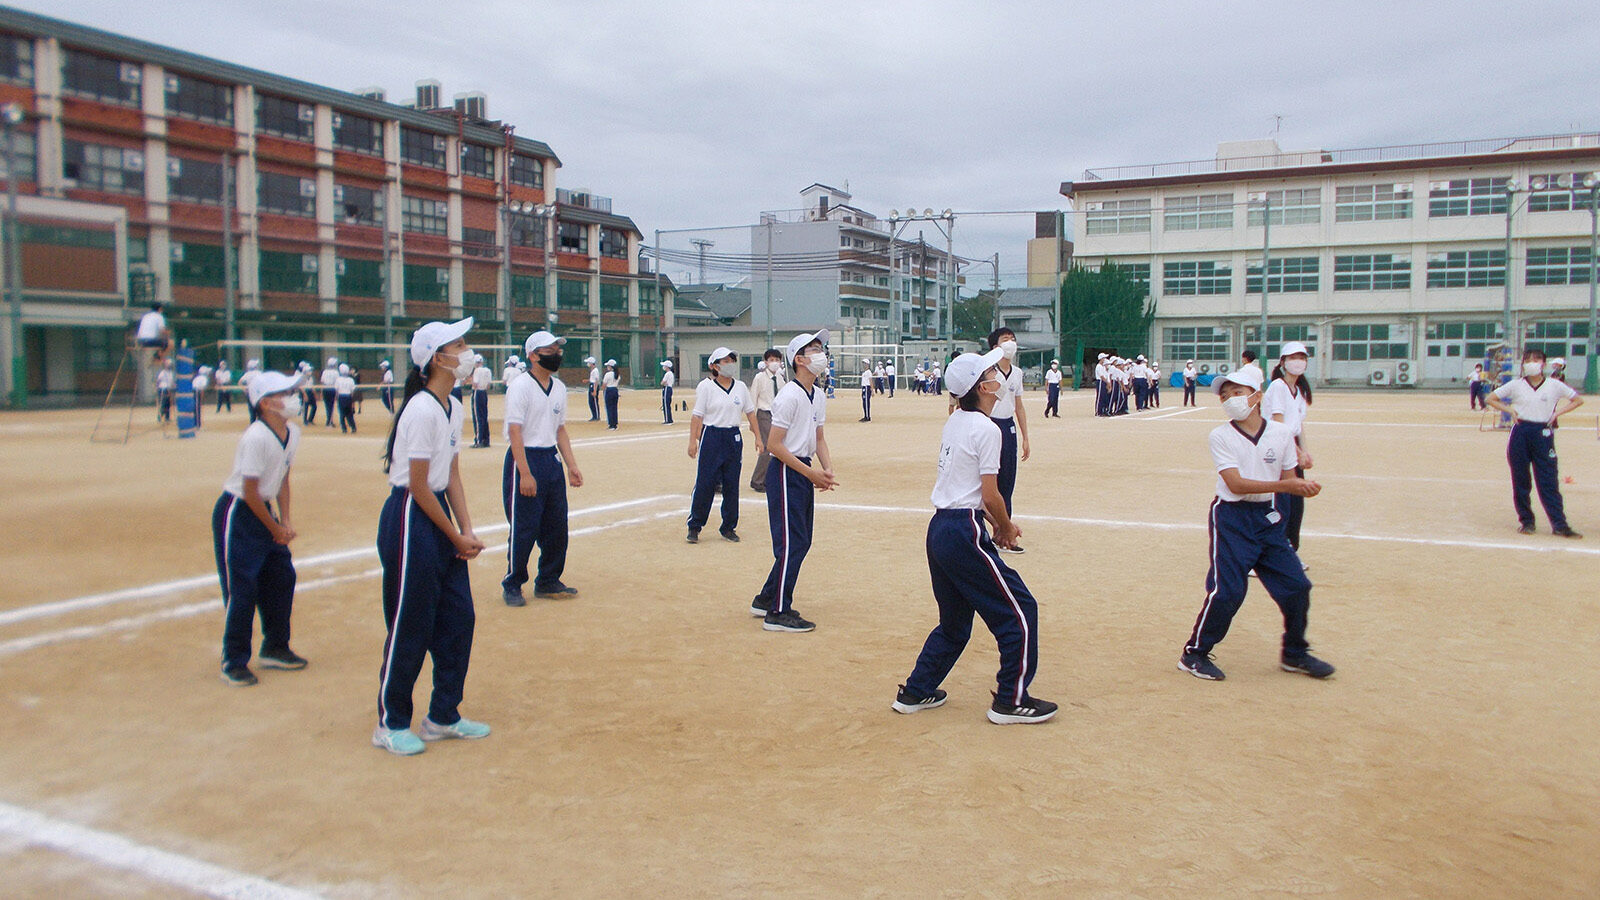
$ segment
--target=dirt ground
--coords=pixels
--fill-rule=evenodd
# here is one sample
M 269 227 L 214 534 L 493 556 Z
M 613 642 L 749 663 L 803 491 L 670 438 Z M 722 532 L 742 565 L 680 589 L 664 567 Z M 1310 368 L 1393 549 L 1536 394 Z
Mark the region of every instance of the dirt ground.
M 1032 693 L 1063 704 L 1050 724 L 999 728 L 983 718 L 998 659 L 982 627 L 949 680 L 946 707 L 903 717 L 888 708 L 936 617 L 922 544 L 944 402 L 905 393 L 875 401 L 873 423 L 860 423 L 857 396 L 841 391 L 827 428 L 842 488 L 819 498 L 816 543 L 799 579 L 796 608 L 820 625 L 811 635 L 769 634 L 745 610 L 772 560 L 763 507 L 745 496 L 740 544 L 682 541 L 693 463 L 684 455 L 688 414 L 660 426 L 654 393 L 624 393 L 622 430 L 570 423 L 587 485 L 571 493 L 573 539 L 566 579 L 582 596 L 513 610 L 498 600 L 503 550 L 471 565 L 479 620 L 463 712 L 495 727 L 487 741 L 434 744 L 419 758 L 397 759 L 370 746 L 383 630 L 372 542 L 386 486 L 377 461 L 387 420 L 369 400 L 356 437 L 310 427 L 292 476 L 300 579 L 293 646 L 313 662 L 303 673 L 263 672 L 259 687 L 231 689 L 216 677 L 221 628 L 208 519 L 246 415 L 213 415 L 194 441 L 144 434 L 125 446 L 89 443 L 93 411 L 0 414 L 0 802 L 302 890 L 334 896 L 1176 896 L 1568 896 L 1600 893 L 1600 576 L 1600 448 L 1593 405 L 1575 414 L 1558 436 L 1568 513 L 1585 541 L 1516 533 L 1501 434 L 1480 432 L 1463 395 L 1403 393 L 1318 393 L 1307 432 L 1325 493 L 1308 503 L 1304 554 L 1314 579 L 1311 643 L 1340 672 L 1325 683 L 1276 670 L 1277 610 L 1257 588 L 1216 655 L 1229 680 L 1203 683 L 1174 668 L 1200 603 L 1207 547 L 1202 518 L 1214 484 L 1204 437 L 1221 418 L 1213 402 L 1186 413 L 1169 390 L 1164 410 L 1116 420 L 1093 419 L 1088 394 L 1067 394 L 1061 419 L 1042 419 L 1042 394 L 1029 394 L 1033 458 L 1022 464 L 1016 502 L 1027 554 L 1008 558 L 1040 600 L 1041 665 Z M 126 871 L 15 835 L 0 837 L 7 895 L 185 896 L 149 872 Z M 462 451 L 471 512 L 492 548 L 505 540 L 498 490 L 503 451 L 496 396 L 494 449 Z

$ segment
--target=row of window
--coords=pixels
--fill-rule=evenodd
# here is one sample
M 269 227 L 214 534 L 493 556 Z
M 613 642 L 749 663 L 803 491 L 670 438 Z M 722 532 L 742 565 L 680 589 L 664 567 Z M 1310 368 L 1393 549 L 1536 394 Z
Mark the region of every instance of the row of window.
M 1506 257 L 1504 249 L 1438 252 L 1429 254 L 1426 266 L 1427 288 L 1485 287 L 1505 285 Z M 1333 291 L 1410 290 L 1413 263 L 1407 254 L 1360 254 L 1334 257 Z M 1589 246 L 1528 248 L 1524 284 L 1530 286 L 1589 284 L 1592 263 Z M 1164 262 L 1162 287 L 1164 296 L 1227 295 L 1233 292 L 1232 263 L 1216 261 Z M 1320 288 L 1319 257 L 1277 257 L 1268 261 L 1268 289 L 1273 293 L 1317 292 Z M 1260 260 L 1247 264 L 1246 293 L 1261 293 Z
M 1333 361 L 1404 360 L 1412 358 L 1409 330 L 1386 323 L 1333 325 L 1331 348 Z M 1493 344 L 1502 338 L 1503 330 L 1498 322 L 1446 322 L 1429 324 L 1425 332 L 1427 356 L 1481 358 Z M 1233 354 L 1230 329 L 1219 326 L 1185 326 L 1163 328 L 1163 352 L 1166 359 L 1208 362 L 1232 362 Z M 1553 356 L 1583 356 L 1590 325 L 1584 320 L 1531 322 L 1526 329 L 1525 348 L 1540 349 Z M 1309 325 L 1269 325 L 1264 357 L 1270 359 L 1278 357 L 1283 341 L 1296 340 L 1306 344 L 1311 354 L 1315 354 L 1316 329 Z M 1245 328 L 1245 346 L 1258 347 L 1256 327 Z

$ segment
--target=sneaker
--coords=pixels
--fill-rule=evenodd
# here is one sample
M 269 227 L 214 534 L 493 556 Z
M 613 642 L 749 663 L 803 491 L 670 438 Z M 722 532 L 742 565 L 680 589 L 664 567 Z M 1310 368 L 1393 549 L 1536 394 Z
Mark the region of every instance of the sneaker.
M 1025 553 L 1024 548 L 1019 545 L 1008 547 L 998 547 L 1000 552 L 1014 554 L 1021 554 Z
M 479 739 L 489 735 L 492 731 L 487 724 L 462 718 L 452 725 L 440 725 L 425 717 L 418 729 L 419 736 L 422 741 L 435 741 L 443 739 Z
M 1555 530 L 1552 532 L 1556 536 L 1572 539 L 1582 539 L 1582 534 L 1574 531 L 1569 527 Z
M 933 694 L 925 697 L 919 697 L 909 692 L 904 685 L 900 685 L 895 702 L 891 705 L 894 711 L 904 714 L 912 714 L 921 710 L 935 708 L 943 705 L 947 698 L 947 692 L 941 689 L 936 689 Z
M 569 599 L 577 596 L 579 591 L 575 588 L 559 583 L 555 587 L 548 589 L 535 589 L 535 597 L 543 599 Z
M 699 541 L 699 529 L 693 528 L 688 528 L 686 536 L 686 542 L 690 544 L 697 544 Z
M 526 605 L 526 598 L 520 588 L 503 588 L 503 599 L 505 604 L 509 607 L 521 607 Z
M 415 755 L 424 752 L 425 747 L 421 739 L 409 729 L 388 729 L 380 726 L 372 733 L 372 744 L 393 754 L 403 756 Z
M 1520 526 L 1518 530 L 1519 534 L 1527 535 L 1536 533 L 1535 525 L 1531 523 L 1527 523 Z
M 764 618 L 763 630 L 800 633 L 813 631 L 816 627 L 814 623 L 800 617 L 792 608 L 781 613 L 767 613 Z
M 309 661 L 287 648 L 271 651 L 263 650 L 258 655 L 258 664 L 264 668 L 287 670 L 299 670 L 307 667 Z
M 1280 667 L 1283 671 L 1304 674 L 1317 679 L 1326 679 L 1335 673 L 1335 667 L 1309 654 L 1304 654 L 1296 657 L 1282 656 L 1280 662 Z
M 1212 662 L 1211 654 L 1185 652 L 1180 659 L 1178 668 L 1201 679 L 1220 681 L 1225 679 L 1225 673 Z
M 758 596 L 752 600 L 750 608 L 750 614 L 755 617 L 764 617 L 770 614 L 772 609 L 773 604 L 772 600 L 763 598 Z
M 741 540 L 736 531 L 729 530 L 719 532 L 721 536 L 725 541 L 737 543 Z
M 221 674 L 222 680 L 229 685 L 242 687 L 255 685 L 259 682 L 257 677 L 245 664 L 224 669 Z
M 1025 696 L 1022 705 L 1013 705 L 1000 699 L 996 697 L 986 717 L 995 724 L 1032 724 L 1046 721 L 1053 717 L 1059 708 L 1056 703 Z

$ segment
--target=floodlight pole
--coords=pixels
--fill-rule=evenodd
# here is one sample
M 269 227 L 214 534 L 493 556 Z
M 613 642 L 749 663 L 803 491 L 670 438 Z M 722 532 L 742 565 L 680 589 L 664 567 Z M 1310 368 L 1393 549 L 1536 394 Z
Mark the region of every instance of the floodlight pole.
M 25 345 L 22 332 L 22 289 L 20 264 L 18 216 L 17 177 L 14 147 L 15 127 L 24 117 L 22 106 L 8 102 L 0 111 L 0 126 L 4 126 L 3 149 L 6 174 L 6 212 L 4 226 L 4 289 L 8 299 L 11 343 L 11 408 L 24 409 L 28 400 L 25 355 Z
M 1270 371 L 1266 366 L 1266 355 L 1268 320 L 1268 309 L 1270 289 L 1269 267 L 1270 247 L 1270 195 L 1266 195 L 1263 202 L 1263 245 L 1260 325 L 1258 329 L 1258 338 L 1260 345 L 1258 359 L 1264 371 Z
M 1600 352 L 1600 309 L 1597 305 L 1597 277 L 1600 273 L 1600 173 L 1593 173 L 1585 179 L 1589 187 L 1589 209 L 1591 216 L 1591 237 L 1589 279 L 1589 328 L 1585 375 L 1583 389 L 1588 394 L 1600 393 L 1600 367 L 1597 363 L 1597 356 Z
M 1512 263 L 1513 217 L 1515 205 L 1515 197 L 1519 184 L 1514 180 L 1509 180 L 1505 186 L 1506 203 L 1505 262 L 1503 281 L 1503 340 L 1508 349 L 1514 351 L 1520 348 L 1521 341 L 1514 342 L 1513 330 L 1512 283 Z

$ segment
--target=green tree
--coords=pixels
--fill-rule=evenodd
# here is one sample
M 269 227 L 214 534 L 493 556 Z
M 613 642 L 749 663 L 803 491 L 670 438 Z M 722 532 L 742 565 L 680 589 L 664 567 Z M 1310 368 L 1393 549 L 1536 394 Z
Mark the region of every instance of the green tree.
M 1156 311 L 1155 301 L 1149 297 L 1148 285 L 1136 277 L 1131 269 L 1108 261 L 1097 269 L 1089 269 L 1075 263 L 1064 278 L 1061 289 L 1062 309 L 1061 358 L 1081 365 L 1084 361 L 1072 355 L 1097 349 L 1128 357 L 1147 352 L 1150 330 Z
M 977 295 L 957 301 L 953 309 L 955 340 L 981 343 L 986 340 L 995 320 L 996 302 L 994 295 L 987 291 L 980 291 Z

